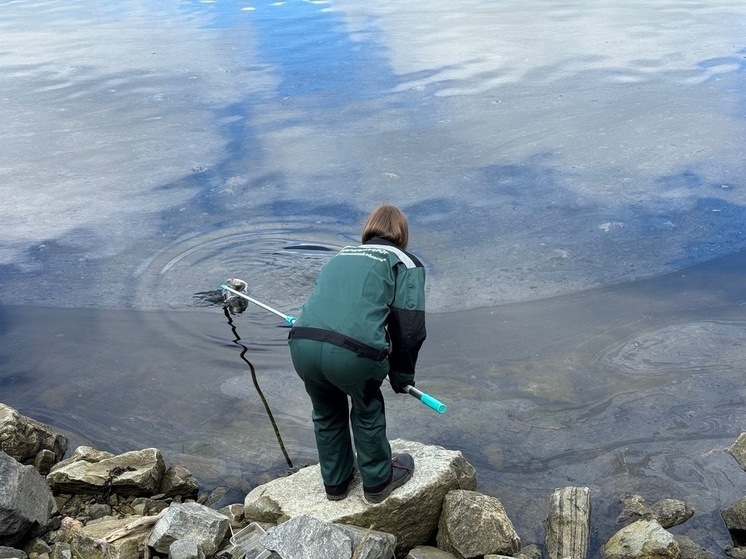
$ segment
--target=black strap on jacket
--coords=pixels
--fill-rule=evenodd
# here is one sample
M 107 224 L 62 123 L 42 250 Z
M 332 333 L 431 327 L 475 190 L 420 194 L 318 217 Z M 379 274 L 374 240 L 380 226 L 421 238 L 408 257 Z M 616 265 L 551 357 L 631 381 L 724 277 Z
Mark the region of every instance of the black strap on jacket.
M 330 343 L 336 346 L 350 350 L 356 353 L 358 356 L 380 362 L 388 357 L 388 350 L 384 349 L 380 350 L 349 337 L 330 330 L 310 327 L 305 327 L 299 326 L 291 329 L 288 336 L 289 339 L 307 339 Z

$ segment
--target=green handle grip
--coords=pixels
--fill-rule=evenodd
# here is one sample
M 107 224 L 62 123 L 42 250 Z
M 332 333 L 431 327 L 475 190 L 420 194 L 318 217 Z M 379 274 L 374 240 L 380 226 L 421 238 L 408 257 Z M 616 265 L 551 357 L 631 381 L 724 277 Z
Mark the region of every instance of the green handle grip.
M 425 405 L 429 407 L 437 412 L 441 414 L 446 413 L 447 406 L 435 398 L 411 386 L 407 386 L 406 389 L 407 393 L 414 397 L 418 399 Z

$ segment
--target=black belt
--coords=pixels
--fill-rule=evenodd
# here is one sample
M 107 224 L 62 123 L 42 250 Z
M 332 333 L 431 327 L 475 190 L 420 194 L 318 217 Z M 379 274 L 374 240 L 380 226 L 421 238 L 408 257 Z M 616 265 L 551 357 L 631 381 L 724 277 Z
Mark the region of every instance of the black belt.
M 290 330 L 288 337 L 290 339 L 307 339 L 329 343 L 355 352 L 358 356 L 380 362 L 388 357 L 388 349 L 380 349 L 380 350 L 349 337 L 333 331 L 318 328 L 306 327 L 295 327 Z

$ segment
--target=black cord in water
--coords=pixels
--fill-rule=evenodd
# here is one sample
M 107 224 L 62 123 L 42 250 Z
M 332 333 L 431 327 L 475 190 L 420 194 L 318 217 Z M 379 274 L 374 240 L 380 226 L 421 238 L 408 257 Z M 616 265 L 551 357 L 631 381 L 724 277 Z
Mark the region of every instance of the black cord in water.
M 277 425 L 264 395 L 260 388 L 258 383 L 254 366 L 246 357 L 248 349 L 246 346 L 240 343 L 241 339 L 237 331 L 231 315 L 227 307 L 223 307 L 224 312 L 235 338 L 233 342 L 242 348 L 240 355 L 241 359 L 248 365 L 252 380 L 258 394 L 264 406 L 274 431 L 281 450 L 290 469 L 294 468 L 292 462 L 287 452 Z

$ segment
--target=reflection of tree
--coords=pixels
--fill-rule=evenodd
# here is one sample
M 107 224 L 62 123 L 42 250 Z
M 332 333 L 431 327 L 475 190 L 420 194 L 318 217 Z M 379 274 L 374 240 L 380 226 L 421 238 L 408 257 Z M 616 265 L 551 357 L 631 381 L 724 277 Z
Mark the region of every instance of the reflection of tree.
M 240 355 L 241 359 L 248 365 L 252 380 L 258 394 L 263 404 L 274 431 L 281 450 L 287 463 L 289 468 L 293 468 L 293 465 L 284 445 L 282 438 L 267 401 L 259 386 L 256 375 L 255 369 L 252 363 L 245 357 L 248 350 L 246 346 L 240 343 L 241 339 L 237 331 L 230 312 L 227 305 L 223 307 L 224 313 L 235 337 L 233 342 L 242 348 Z

